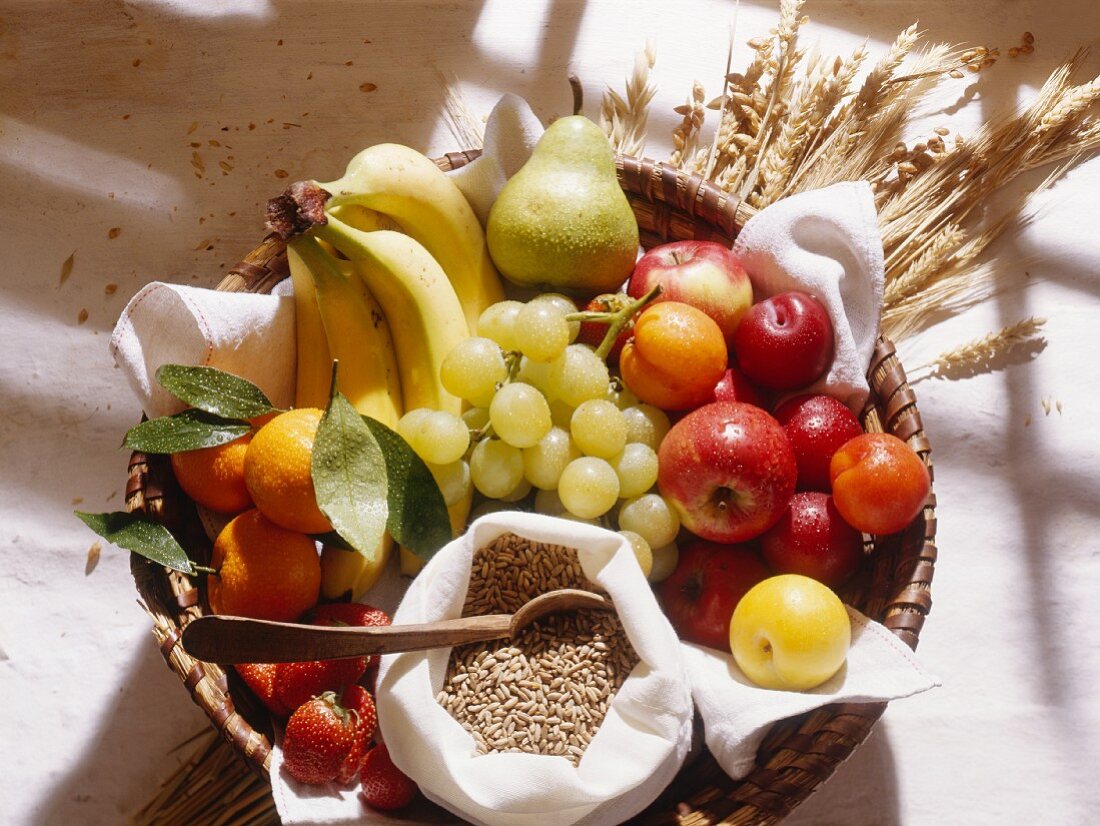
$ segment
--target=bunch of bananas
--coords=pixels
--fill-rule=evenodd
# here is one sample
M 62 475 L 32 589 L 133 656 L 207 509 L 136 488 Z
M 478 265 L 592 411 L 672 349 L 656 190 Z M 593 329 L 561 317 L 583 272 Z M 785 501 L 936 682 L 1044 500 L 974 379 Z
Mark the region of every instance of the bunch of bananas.
M 327 402 L 333 358 L 340 360 L 339 389 L 359 411 L 393 428 L 404 411 L 424 407 L 461 414 L 462 402 L 443 388 L 439 377 L 441 361 L 458 342 L 468 337 L 483 309 L 503 298 L 502 286 L 489 256 L 482 227 L 461 191 L 429 158 L 407 147 L 384 143 L 361 151 L 349 164 L 342 179 L 328 184 L 301 184 L 280 199 L 295 215 L 292 229 L 276 220 L 271 225 L 286 237 L 297 312 L 297 407 L 324 407 Z M 326 545 L 321 555 L 323 596 L 333 599 L 349 592 L 355 600 L 374 584 L 392 553 L 393 541 L 386 535 L 372 562 L 357 553 Z M 462 531 L 472 501 L 469 494 L 448 505 L 453 531 Z M 420 568 L 419 558 L 401 548 L 401 572 L 412 575 Z

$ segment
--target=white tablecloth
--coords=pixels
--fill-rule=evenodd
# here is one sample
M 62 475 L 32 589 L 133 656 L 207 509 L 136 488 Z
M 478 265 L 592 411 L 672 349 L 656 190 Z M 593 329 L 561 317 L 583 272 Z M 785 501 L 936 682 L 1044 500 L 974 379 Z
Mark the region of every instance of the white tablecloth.
M 141 413 L 107 354 L 107 336 L 127 297 L 154 278 L 210 285 L 261 237 L 262 204 L 291 180 L 336 178 L 352 153 L 370 142 L 400 141 L 434 154 L 459 148 L 444 119 L 443 72 L 457 79 L 472 112 L 481 116 L 504 90 L 525 95 L 543 119 L 568 111 L 568 71 L 584 80 L 591 115 L 606 84 L 619 88 L 647 36 L 656 42 L 658 91 L 650 121 L 649 156 L 666 156 L 679 105 L 696 77 L 718 95 L 734 4 L 725 2 L 369 3 L 193 0 L 98 4 L 11 0 L 0 14 L 0 190 L 5 194 L 0 432 L 0 689 L 4 722 L 0 729 L 0 818 L 6 823 L 113 824 L 136 812 L 189 750 L 172 750 L 206 723 L 157 653 L 130 579 L 127 555 L 105 545 L 97 568 L 86 574 L 86 554 L 95 539 L 70 513 L 122 507 L 127 456 L 117 444 Z M 1100 649 L 1089 617 L 1100 583 L 1100 447 L 1093 422 L 1098 382 L 1100 159 L 1072 171 L 1043 197 L 1040 219 L 995 247 L 1003 287 L 994 298 L 904 344 L 904 361 L 912 367 L 961 342 L 1031 314 L 1046 316 L 1049 345 L 1036 357 L 966 381 L 925 381 L 916 387 L 935 458 L 941 553 L 919 656 L 944 687 L 890 707 L 866 744 L 791 819 L 803 824 L 1084 823 L 1098 812 Z M 1036 35 L 1036 52 L 962 81 L 927 122 L 966 128 L 1029 95 L 1059 61 L 1100 32 L 1100 12 L 1091 0 L 865 3 L 811 0 L 805 41 L 848 52 L 866 35 L 877 49 L 916 18 L 935 39 L 1011 46 L 1027 28 Z M 734 68 L 745 61 L 744 40 L 773 26 L 776 2 L 741 3 Z M 1095 50 L 1085 69 L 1096 76 L 1100 53 Z

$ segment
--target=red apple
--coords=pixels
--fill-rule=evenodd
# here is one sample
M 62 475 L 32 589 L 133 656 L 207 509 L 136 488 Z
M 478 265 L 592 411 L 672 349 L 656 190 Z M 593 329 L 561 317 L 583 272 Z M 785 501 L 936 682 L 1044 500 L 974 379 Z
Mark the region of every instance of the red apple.
M 696 540 L 681 550 L 678 563 L 672 574 L 659 585 L 658 595 L 665 612 L 674 628 L 682 639 L 722 650 L 728 649 L 730 621 L 737 604 L 743 595 L 756 584 L 769 576 L 755 549 L 748 545 L 726 545 Z
M 672 427 L 660 445 L 658 479 L 661 494 L 670 501 L 680 516 L 682 526 L 698 536 L 715 542 L 738 543 L 759 536 L 781 517 L 796 486 L 797 466 L 789 441 L 782 428 L 770 414 L 755 406 L 738 402 L 714 402 L 692 411 Z
M 793 449 L 798 467 L 798 489 L 830 491 L 829 469 L 833 455 L 845 443 L 863 432 L 858 419 L 842 402 L 824 395 L 804 394 L 788 399 L 776 408 L 774 416 L 784 428 Z
M 824 374 L 831 364 L 834 348 L 834 331 L 828 312 L 820 303 L 806 293 L 794 291 L 779 294 L 754 305 L 745 314 L 734 336 L 733 345 L 738 365 L 749 379 L 765 388 L 778 391 L 791 390 L 807 386 Z
M 799 574 L 810 577 L 834 589 L 843 584 L 858 568 L 863 558 L 862 534 L 846 522 L 837 510 L 830 495 L 820 492 L 800 492 L 792 496 L 788 509 L 776 525 L 763 534 L 760 540 L 764 558 L 773 571 L 782 574 Z
M 659 283 L 663 288 L 656 301 L 677 301 L 694 306 L 716 321 L 729 345 L 743 315 L 752 305 L 752 284 L 746 271 L 729 248 L 719 243 L 707 241 L 679 241 L 652 248 L 638 260 L 627 287 L 630 297 L 640 298 Z
M 715 387 L 712 401 L 734 401 L 748 403 L 765 409 L 769 406 L 764 393 L 750 382 L 738 367 L 730 365 Z

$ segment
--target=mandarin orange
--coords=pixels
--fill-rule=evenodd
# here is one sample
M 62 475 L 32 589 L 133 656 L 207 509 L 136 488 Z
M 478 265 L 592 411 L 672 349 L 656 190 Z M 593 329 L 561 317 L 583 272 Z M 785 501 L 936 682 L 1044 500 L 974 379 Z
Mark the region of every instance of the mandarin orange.
M 248 434 L 234 441 L 218 446 L 172 454 L 171 462 L 177 481 L 185 493 L 197 503 L 218 513 L 233 514 L 238 513 L 252 506 L 252 500 L 245 483 L 244 469 L 245 457 L 252 435 Z
M 271 521 L 288 530 L 311 534 L 325 533 L 332 530 L 330 523 L 318 507 L 311 472 L 312 449 L 315 436 L 323 411 L 315 408 L 301 408 L 282 413 L 260 428 L 251 441 L 244 462 L 245 481 L 256 507 Z
M 315 542 L 303 534 L 283 529 L 266 518 L 259 510 L 254 508 L 239 515 L 227 524 L 215 541 L 211 566 L 218 572 L 208 579 L 208 599 L 212 610 L 217 613 L 280 621 L 294 621 L 315 605 L 319 597 L 321 576 L 319 558 Z

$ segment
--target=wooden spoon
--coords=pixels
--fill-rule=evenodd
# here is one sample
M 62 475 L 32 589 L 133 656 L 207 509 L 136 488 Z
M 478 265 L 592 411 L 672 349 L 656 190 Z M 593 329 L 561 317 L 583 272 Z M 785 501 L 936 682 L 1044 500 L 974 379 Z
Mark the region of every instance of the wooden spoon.
M 188 624 L 182 636 L 182 646 L 192 656 L 203 661 L 226 664 L 295 662 L 422 650 L 513 637 L 526 626 L 546 614 L 579 609 L 613 610 L 614 606 L 605 596 L 582 590 L 560 589 L 534 597 L 512 614 L 496 614 L 467 617 L 421 624 L 369 627 L 304 625 L 222 615 L 204 615 Z

